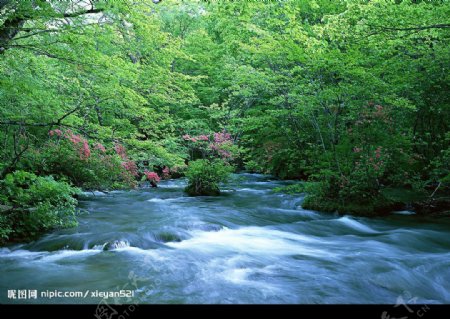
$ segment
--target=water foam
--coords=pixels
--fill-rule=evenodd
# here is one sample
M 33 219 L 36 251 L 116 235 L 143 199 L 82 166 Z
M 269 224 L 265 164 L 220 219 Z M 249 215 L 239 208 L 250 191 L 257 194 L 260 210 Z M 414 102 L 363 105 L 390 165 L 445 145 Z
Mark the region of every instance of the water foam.
M 330 256 L 330 252 L 326 252 L 313 247 L 317 240 L 306 236 L 281 231 L 268 228 L 254 227 L 244 227 L 237 229 L 231 229 L 225 228 L 222 230 L 215 232 L 194 231 L 194 237 L 181 242 L 175 242 L 167 243 L 168 246 L 179 249 L 193 250 L 208 253 L 213 253 L 219 251 L 225 251 L 253 255 L 270 255 L 274 256 L 300 254 L 315 256 Z
M 379 232 L 356 220 L 347 216 L 343 216 L 345 217 L 338 218 L 337 221 L 347 226 L 347 227 L 351 228 L 360 232 L 371 234 L 378 234 Z

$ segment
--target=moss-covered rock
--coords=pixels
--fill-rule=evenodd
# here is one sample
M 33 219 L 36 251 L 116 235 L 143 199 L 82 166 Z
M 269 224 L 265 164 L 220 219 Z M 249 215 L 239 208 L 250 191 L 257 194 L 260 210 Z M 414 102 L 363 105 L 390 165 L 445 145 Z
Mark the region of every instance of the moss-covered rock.
M 206 187 L 202 185 L 189 185 L 185 188 L 185 192 L 190 196 L 216 196 L 220 195 L 220 189 L 217 187 Z
M 340 214 L 349 214 L 361 216 L 375 216 L 386 215 L 395 210 L 401 209 L 404 205 L 400 203 L 392 202 L 388 200 L 379 199 L 370 203 L 356 203 L 352 202 L 346 203 L 339 203 L 330 199 L 322 198 L 312 195 L 308 195 L 304 200 L 302 204 L 302 208 L 324 212 L 337 212 Z

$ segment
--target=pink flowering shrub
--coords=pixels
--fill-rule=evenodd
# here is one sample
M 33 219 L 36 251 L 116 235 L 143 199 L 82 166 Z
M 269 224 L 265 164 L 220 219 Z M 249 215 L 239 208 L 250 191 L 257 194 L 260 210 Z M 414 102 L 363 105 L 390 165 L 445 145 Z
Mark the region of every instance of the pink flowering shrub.
M 78 150 L 79 155 L 81 160 L 86 160 L 90 157 L 91 153 L 88 142 L 85 140 L 83 140 L 82 145 Z
M 121 164 L 124 169 L 131 175 L 136 177 L 139 175 L 137 166 L 135 162 L 130 160 L 126 161 L 121 163 Z
M 106 152 L 106 148 L 100 143 L 96 143 L 94 147 L 94 149 L 98 150 L 103 153 L 104 153 Z
M 66 137 L 67 138 L 74 144 L 78 144 L 83 141 L 83 138 L 81 136 L 74 134 L 70 132 L 70 133 L 67 134 Z
M 361 148 L 359 153 L 361 153 L 358 158 L 355 162 L 355 170 L 364 170 L 367 175 L 369 173 L 376 178 L 377 176 L 380 177 L 383 173 L 385 167 L 386 161 L 389 157 L 389 155 L 383 152 L 383 147 L 378 146 L 375 150 L 371 151 L 368 156 L 367 153 L 363 153 Z
M 193 136 L 186 134 L 182 137 L 189 149 L 191 160 L 189 163 L 186 173 L 188 180 L 188 185 L 185 190 L 190 196 L 207 195 L 220 195 L 219 183 L 226 181 L 234 168 L 231 163 L 238 153 L 238 148 L 235 144 L 231 134 L 225 131 L 220 132 L 216 132 L 210 135 L 204 134 Z
M 216 132 L 211 135 L 202 134 L 197 136 L 191 136 L 188 134 L 183 135 L 182 138 L 189 143 L 190 153 L 193 154 L 197 152 L 200 153 L 202 158 L 219 158 L 225 161 L 230 161 L 234 159 L 238 152 L 238 148 L 235 144 L 231 134 L 225 131 L 220 132 Z
M 162 171 L 162 174 L 164 179 L 168 179 L 170 176 L 170 171 L 169 167 L 165 166 L 164 167 Z
M 105 189 L 131 187 L 137 186 L 136 178 L 139 174 L 137 164 L 128 158 L 125 147 L 118 143 L 108 150 L 101 142 L 91 143 L 87 138 L 70 130 L 55 129 L 48 132 L 49 138 L 48 142 L 42 150 L 34 152 L 35 162 L 41 172 L 55 175 L 60 174 L 68 177 L 73 184 L 86 188 L 93 189 Z
M 233 140 L 230 134 L 224 131 L 219 133 L 214 133 L 214 137 L 213 141 L 209 144 L 210 149 L 217 152 L 217 153 L 222 159 L 227 160 L 232 159 L 232 153 L 231 149 L 233 145 Z
M 49 130 L 49 137 L 56 137 L 59 139 L 64 139 L 70 142 L 78 154 L 81 160 L 88 160 L 91 155 L 90 147 L 88 141 L 80 135 L 75 134 L 69 129 L 64 132 L 61 129 Z
M 114 146 L 114 149 L 117 155 L 118 155 L 124 160 L 128 159 L 126 152 L 126 150 L 124 146 L 118 143 L 117 142 Z
M 206 135 L 201 135 L 196 138 L 196 139 L 200 141 L 209 141 L 209 137 Z
M 314 175 L 314 184 L 307 190 L 309 194 L 302 203 L 305 208 L 321 210 L 370 214 L 376 211 L 381 212 L 389 212 L 396 204 L 397 197 L 388 195 L 394 188 L 406 186 L 411 189 L 417 186 L 411 183 L 414 166 L 418 161 L 416 157 L 406 155 L 413 153 L 411 149 L 407 152 L 403 151 L 405 147 L 412 147 L 410 141 L 398 129 L 400 124 L 394 123 L 392 119 L 398 110 L 390 106 L 383 106 L 370 102 L 354 110 L 353 119 L 346 122 L 346 127 L 341 127 L 343 134 L 338 135 L 337 143 L 327 151 L 324 157 L 330 164 L 328 168 L 321 167 L 318 173 Z
M 54 135 L 58 136 L 62 136 L 62 131 L 60 129 L 56 129 L 54 130 L 50 130 L 49 133 L 50 136 L 54 136 Z
M 120 164 L 125 170 L 126 171 L 122 174 L 124 178 L 125 179 L 130 179 L 130 178 L 139 176 L 138 168 L 135 162 L 129 159 L 125 148 L 122 144 L 116 143 L 115 142 L 114 149 L 115 153 L 124 161 Z
M 150 172 L 146 170 L 145 172 L 144 170 L 144 174 L 149 181 L 157 183 L 160 182 L 161 179 L 158 174 L 154 172 Z

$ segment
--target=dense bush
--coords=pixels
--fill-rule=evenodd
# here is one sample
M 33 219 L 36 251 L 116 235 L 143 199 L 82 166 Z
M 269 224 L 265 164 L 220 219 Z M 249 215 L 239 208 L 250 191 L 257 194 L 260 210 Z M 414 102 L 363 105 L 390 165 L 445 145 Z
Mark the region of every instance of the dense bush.
M 197 160 L 190 163 L 186 172 L 186 176 L 188 179 L 188 184 L 185 190 L 189 195 L 194 196 L 202 195 L 211 196 L 219 195 L 220 191 L 219 184 L 222 182 L 226 182 L 233 169 L 232 165 L 220 160 L 215 160 L 211 161 L 202 159 L 201 160 Z
M 183 135 L 182 137 L 187 147 L 191 160 L 194 160 L 199 158 L 212 160 L 215 159 L 220 159 L 226 162 L 231 162 L 239 156 L 241 150 L 235 143 L 233 138 L 229 132 L 224 131 L 211 134 L 203 134 L 195 136 L 192 136 L 188 134 Z
M 334 186 L 337 184 L 327 181 L 308 183 L 305 188 L 308 193 L 301 206 L 306 209 L 310 209 L 325 212 L 338 212 L 342 214 L 346 214 L 349 213 L 357 215 L 364 215 L 364 216 L 384 214 L 394 210 L 400 203 L 387 198 L 381 193 L 373 191 L 369 189 L 367 191 L 361 190 L 357 193 L 352 193 L 350 197 L 341 196 Z
M 4 180 L 0 182 L 1 186 L 0 195 L 0 242 L 11 241 L 29 240 L 48 230 L 55 228 L 61 228 L 75 226 L 77 223 L 75 217 L 75 209 L 77 202 L 73 196 L 79 192 L 78 188 L 71 187 L 67 182 L 54 180 L 51 176 L 43 177 L 39 177 L 34 174 L 22 171 L 17 171 L 6 176 Z
M 182 136 L 189 151 L 191 161 L 188 166 L 187 170 L 185 174 L 188 179 L 188 185 L 185 190 L 189 195 L 194 196 L 202 195 L 213 196 L 220 194 L 219 183 L 226 181 L 231 173 L 234 169 L 233 162 L 240 153 L 240 148 L 235 144 L 232 135 L 224 130 L 224 131 L 211 134 L 204 134 L 193 136 L 186 134 Z
M 23 167 L 25 170 L 39 173 L 39 175 L 51 175 L 67 177 L 72 184 L 87 189 L 110 189 L 134 187 L 136 184 L 135 178 L 138 174 L 138 170 L 134 161 L 130 160 L 123 145 L 117 143 L 110 147 L 106 147 L 100 143 L 92 143 L 81 135 L 75 133 L 70 130 L 62 130 L 56 129 L 49 132 L 50 137 L 46 144 L 39 149 L 34 150 L 30 156 L 28 162 L 24 162 Z

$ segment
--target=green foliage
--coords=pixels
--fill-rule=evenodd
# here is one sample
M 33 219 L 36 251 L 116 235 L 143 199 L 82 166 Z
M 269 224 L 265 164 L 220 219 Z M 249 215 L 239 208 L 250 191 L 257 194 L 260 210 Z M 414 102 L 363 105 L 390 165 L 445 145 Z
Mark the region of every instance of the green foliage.
M 306 186 L 305 183 L 298 183 L 294 184 L 281 187 L 277 187 L 273 189 L 274 192 L 279 193 L 285 193 L 293 195 L 298 194 L 304 193 L 305 191 Z
M 410 204 L 419 201 L 427 199 L 427 194 L 421 188 L 417 190 L 413 189 L 397 188 L 384 188 L 381 192 L 384 197 L 393 202 L 406 203 Z
M 182 175 L 186 162 L 191 161 L 187 176 L 209 176 L 210 166 L 230 167 L 213 159 L 222 157 L 239 168 L 276 175 L 281 178 L 307 180 L 305 205 L 319 209 L 357 212 L 384 211 L 409 197 L 393 195 L 392 189 L 401 189 L 435 198 L 450 195 L 450 74 L 447 70 L 450 63 L 449 26 L 450 7 L 446 1 L 349 1 L 307 0 L 252 2 L 245 1 L 217 2 L 165 0 L 156 5 L 151 0 L 93 1 L 82 6 L 79 1 L 25 1 L 7 0 L 0 5 L 0 180 L 15 170 L 24 170 L 40 176 L 53 175 L 57 180 L 65 178 L 77 186 L 94 189 L 136 186 L 144 171 L 160 171 L 165 167 L 170 168 L 171 176 Z M 71 129 L 89 144 L 92 155 L 80 157 L 79 145 L 49 137 L 48 132 L 56 128 Z M 217 147 L 212 139 L 212 132 L 226 132 L 231 138 Z M 211 192 L 218 192 L 218 180 L 212 177 L 212 183 L 200 181 Z M 113 150 L 117 144 L 126 146 L 127 153 L 121 155 Z M 96 142 L 106 146 L 106 153 L 94 148 Z M 202 135 L 210 137 L 196 142 L 191 139 Z M 2 216 L 0 225 L 9 222 Z M 4 230 L 0 236 L 9 236 Z
M 398 207 L 398 202 L 392 201 L 385 197 L 381 194 L 369 188 L 364 189 L 355 183 L 357 189 L 353 189 L 349 192 L 349 188 L 340 188 L 338 183 L 335 179 L 336 177 L 328 174 L 326 179 L 318 182 L 308 183 L 306 189 L 307 195 L 302 203 L 302 208 L 326 212 L 338 212 L 342 214 L 350 214 L 369 216 L 384 214 L 388 213 Z
M 80 158 L 78 150 L 68 141 L 61 140 L 56 142 L 50 140 L 44 147 L 29 154 L 30 158 L 23 162 L 23 168 L 28 169 L 43 175 L 52 175 L 66 178 L 74 185 L 82 187 L 86 189 L 95 189 L 100 190 L 104 189 L 125 188 L 132 187 L 134 182 L 134 178 L 128 174 L 121 165 L 122 159 L 110 149 L 107 154 L 93 148 L 89 158 Z
M 13 233 L 12 225 L 10 223 L 8 217 L 3 215 L 4 213 L 2 212 L 4 211 L 0 212 L 0 244 L 4 243 L 5 242 L 9 239 L 11 233 Z M 6 209 L 6 205 L 5 207 L 1 207 L 4 209 Z
M 209 160 L 200 159 L 190 163 L 185 174 L 188 180 L 188 184 L 185 190 L 189 195 L 194 196 L 204 195 L 209 196 L 220 195 L 220 183 L 226 182 L 234 169 L 230 164 L 220 160 L 209 161 Z
M 179 167 L 184 166 L 184 158 L 186 155 L 182 146 L 177 143 L 175 138 L 166 137 L 162 144 L 149 140 L 144 140 L 144 141 L 135 139 L 127 141 L 131 152 L 130 156 L 135 162 L 139 163 L 144 167 L 149 165 L 144 165 L 144 162 L 148 162 L 154 165 L 162 167 L 164 166 L 173 167 Z
M 305 205 L 322 209 L 364 213 L 388 210 L 396 205 L 397 201 L 384 196 L 383 188 L 411 189 L 416 193 L 441 195 L 448 192 L 448 156 L 449 140 L 444 137 L 449 133 L 450 114 L 448 94 L 449 72 L 441 72 L 450 59 L 450 51 L 447 43 L 450 28 L 432 27 L 440 23 L 445 24 L 450 7 L 442 2 L 382 1 L 371 2 L 359 1 L 334 2 L 324 1 L 294 1 L 277 5 L 232 3 L 225 9 L 212 7 L 209 19 L 222 27 L 204 26 L 215 45 L 212 50 L 223 49 L 223 66 L 219 72 L 223 78 L 207 82 L 211 91 L 211 82 L 218 88 L 225 86 L 228 95 L 222 103 L 230 117 L 231 130 L 240 134 L 240 142 L 248 170 L 274 174 L 282 178 L 294 178 L 307 179 L 312 182 Z M 239 11 L 239 19 L 225 17 L 225 12 L 231 15 Z
M 430 182 L 431 184 L 440 186 L 439 193 L 442 194 L 446 194 L 450 192 L 450 146 L 440 151 L 440 154 L 433 159 L 430 164 L 431 176 Z M 446 139 L 450 144 L 450 131 L 446 135 Z
M 1 212 L 0 224 L 1 228 L 0 233 L 3 240 L 28 240 L 34 238 L 46 231 L 55 228 L 72 227 L 77 224 L 75 217 L 75 208 L 77 201 L 73 196 L 77 194 L 79 190 L 70 186 L 69 184 L 63 181 L 56 181 L 51 176 L 44 177 L 40 177 L 28 172 L 21 171 L 17 171 L 7 175 L 1 183 L 0 202 L 3 208 Z

